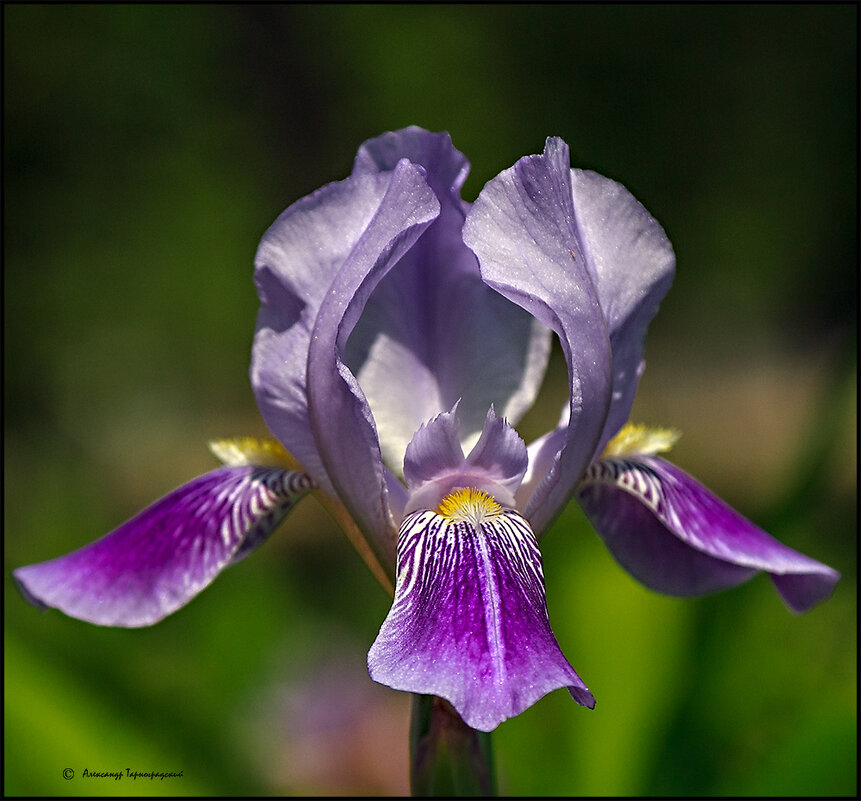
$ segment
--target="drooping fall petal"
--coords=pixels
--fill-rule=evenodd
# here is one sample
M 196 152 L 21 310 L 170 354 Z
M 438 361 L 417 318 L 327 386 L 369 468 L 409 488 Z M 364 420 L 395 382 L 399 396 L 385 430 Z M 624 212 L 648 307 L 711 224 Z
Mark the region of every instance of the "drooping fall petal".
M 367 658 L 372 679 L 396 689 L 446 698 L 469 726 L 482 731 L 490 731 L 504 720 L 520 713 L 553 689 L 566 687 L 577 702 L 591 708 L 595 700 L 563 655 L 549 625 L 540 552 L 528 523 L 514 510 L 503 510 L 481 494 L 471 498 L 466 496 L 445 501 L 440 511 L 419 510 L 407 516 L 401 527 L 398 548 L 398 570 L 395 601 Z M 468 510 L 466 516 L 456 514 L 457 505 Z
M 786 546 L 747 520 L 681 469 L 658 456 L 639 454 L 604 458 L 591 466 L 576 495 L 586 514 L 619 563 L 647 587 L 672 595 L 699 595 L 739 584 L 761 570 L 769 574 L 789 608 L 800 613 L 830 596 L 840 576 L 836 571 Z
M 132 627 L 151 625 L 183 606 L 208 585 L 224 568 L 243 558 L 266 539 L 313 484 L 303 472 L 247 465 L 221 468 L 205 474 L 176 489 L 104 537 L 65 556 L 14 570 L 14 577 L 26 598 L 38 606 L 57 608 L 70 616 L 101 625 Z

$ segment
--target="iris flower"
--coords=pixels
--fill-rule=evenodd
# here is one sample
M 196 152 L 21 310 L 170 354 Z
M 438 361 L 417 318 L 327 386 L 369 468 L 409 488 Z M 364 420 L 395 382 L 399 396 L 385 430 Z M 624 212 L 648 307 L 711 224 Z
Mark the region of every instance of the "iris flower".
M 253 345 L 250 382 L 273 440 L 235 439 L 211 443 L 224 466 L 191 480 L 103 538 L 68 555 L 14 571 L 28 600 L 95 624 L 130 627 L 151 625 L 186 604 L 220 573 L 258 547 L 306 493 L 319 497 L 395 600 L 367 657 L 371 678 L 395 689 L 446 699 L 473 730 L 490 731 L 552 690 L 565 687 L 579 704 L 594 707 L 594 697 L 562 653 L 549 624 L 539 540 L 569 500 L 575 497 L 619 563 L 648 587 L 682 597 L 724 589 L 765 571 L 790 609 L 801 612 L 829 596 L 839 576 L 834 570 L 779 543 L 660 455 L 671 447 L 673 431 L 626 425 L 643 366 L 645 332 L 673 278 L 675 255 L 660 225 L 622 186 L 592 172 L 570 168 L 567 144 L 550 137 L 542 154 L 523 158 L 488 183 L 471 206 L 459 196 L 469 165 L 446 135 L 411 127 L 370 140 L 359 148 L 352 174 L 292 204 L 263 235 L 254 264 L 260 305 Z M 513 428 L 536 399 L 555 333 L 567 364 L 568 398 L 557 427 L 527 446 Z

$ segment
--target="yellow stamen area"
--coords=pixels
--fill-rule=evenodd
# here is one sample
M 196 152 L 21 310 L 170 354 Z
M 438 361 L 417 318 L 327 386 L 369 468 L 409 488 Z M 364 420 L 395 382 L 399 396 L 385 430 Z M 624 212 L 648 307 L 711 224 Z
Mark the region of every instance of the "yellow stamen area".
M 675 444 L 681 436 L 681 432 L 675 429 L 669 428 L 651 427 L 641 424 L 627 423 L 608 443 L 603 453 L 604 457 L 617 455 L 640 454 L 655 454 L 669 451 Z
M 212 453 L 227 466 L 236 467 L 240 466 L 273 467 L 294 471 L 304 471 L 296 459 L 276 440 L 270 438 L 235 437 L 209 441 L 208 445 Z M 383 587 L 391 596 L 394 592 L 393 586 L 381 559 L 374 551 L 342 503 L 319 489 L 313 489 L 312 493 L 334 520 L 342 529 Z M 390 570 L 394 571 L 394 555 L 392 554 Z
M 476 525 L 480 524 L 484 519 L 494 517 L 502 513 L 502 507 L 486 492 L 473 488 L 458 488 L 446 495 L 439 503 L 435 511 L 440 515 L 456 522 L 466 521 Z
M 252 437 L 234 437 L 209 441 L 208 446 L 212 453 L 227 466 L 237 466 L 252 465 L 258 467 L 278 467 L 289 470 L 301 470 L 301 466 L 278 441 L 271 439 L 260 439 Z

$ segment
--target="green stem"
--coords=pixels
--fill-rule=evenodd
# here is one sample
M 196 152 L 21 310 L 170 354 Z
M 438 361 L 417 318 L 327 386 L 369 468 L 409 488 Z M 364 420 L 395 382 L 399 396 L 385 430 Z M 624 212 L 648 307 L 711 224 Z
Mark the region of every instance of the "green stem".
M 414 695 L 410 733 L 411 765 L 410 769 L 411 791 L 413 796 L 495 796 L 495 787 L 491 748 L 490 734 L 469 728 L 450 704 L 439 697 L 427 695 Z

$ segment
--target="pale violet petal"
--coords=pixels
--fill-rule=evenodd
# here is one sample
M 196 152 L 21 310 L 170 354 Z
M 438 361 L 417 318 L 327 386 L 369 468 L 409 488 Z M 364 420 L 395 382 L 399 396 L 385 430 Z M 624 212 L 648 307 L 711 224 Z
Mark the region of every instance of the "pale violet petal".
M 331 493 L 333 489 L 322 463 L 308 419 L 307 365 L 311 333 L 322 303 L 343 265 L 357 247 L 378 211 L 391 183 L 391 174 L 364 174 L 326 186 L 291 205 L 266 232 L 259 246 L 255 261 L 255 278 L 261 302 L 252 352 L 251 383 L 261 412 L 270 430 L 325 490 Z
M 440 215 L 395 269 L 376 287 L 347 345 L 345 361 L 358 380 L 376 419 L 384 462 L 399 474 L 407 444 L 422 423 L 445 411 L 460 399 L 462 443 L 467 450 L 478 439 L 489 405 L 514 424 L 532 404 L 542 380 L 550 350 L 550 332 L 528 314 L 482 283 L 474 254 L 462 243 L 461 230 L 467 206 L 458 195 L 469 166 L 464 157 L 452 146 L 449 136 L 414 127 L 381 136 L 363 145 L 356 160 L 354 175 L 391 170 L 400 157 L 425 168 L 428 183 L 440 199 Z
M 504 417 L 497 416 L 492 406 L 488 411 L 480 437 L 465 460 L 469 468 L 491 478 L 513 494 L 519 487 L 527 468 L 528 458 L 526 447 L 522 439 Z
M 423 423 L 415 433 L 406 449 L 404 460 L 404 475 L 409 487 L 414 488 L 448 473 L 462 469 L 465 457 L 460 442 L 460 424 L 457 418 L 457 403 L 451 411 L 442 413 Z
M 613 390 L 610 408 L 598 449 L 602 451 L 605 444 L 628 419 L 642 369 L 646 331 L 672 281 L 675 264 L 673 249 L 662 228 L 638 201 L 621 185 L 593 172 L 574 169 L 571 174 L 575 218 L 586 262 L 591 274 L 610 337 L 613 365 Z
M 568 149 L 562 140 L 549 138 L 542 156 L 525 157 L 485 186 L 468 215 L 464 228 L 464 241 L 477 255 L 483 280 L 514 303 L 521 306 L 558 335 L 569 370 L 570 420 L 560 452 L 554 454 L 547 474 L 540 479 L 524 511 L 536 531 L 541 533 L 566 503 L 598 447 L 611 401 L 612 363 L 609 337 L 575 220 Z
M 422 169 L 403 159 L 387 177 L 387 189 L 368 225 L 344 262 L 319 308 L 310 337 L 307 376 L 308 411 L 312 434 L 325 470 L 336 493 L 361 528 L 380 563 L 387 572 L 394 572 L 396 527 L 388 500 L 388 484 L 373 416 L 361 387 L 343 359 L 346 342 L 375 287 L 413 246 L 439 212 L 439 203 L 427 183 Z
M 460 444 L 459 403 L 451 411 L 439 415 L 426 423 L 418 430 L 408 446 L 405 459 L 405 475 L 410 492 L 406 508 L 407 513 L 422 508 L 434 508 L 444 495 L 456 488 L 471 487 L 487 492 L 504 506 L 515 507 L 514 495 L 527 468 L 527 453 L 525 445 L 517 433 L 504 418 L 497 417 L 492 407 L 487 412 L 484 425 L 477 442 L 466 458 Z

